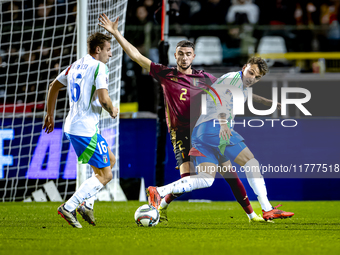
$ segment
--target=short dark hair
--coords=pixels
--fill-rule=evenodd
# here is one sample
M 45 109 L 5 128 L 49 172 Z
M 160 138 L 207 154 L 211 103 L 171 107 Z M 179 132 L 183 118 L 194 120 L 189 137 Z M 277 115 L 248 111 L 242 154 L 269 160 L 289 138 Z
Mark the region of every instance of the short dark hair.
M 193 49 L 194 51 L 195 49 L 195 47 L 194 43 L 190 42 L 192 41 L 185 40 L 181 40 L 183 41 L 178 42 L 176 48 L 179 47 L 189 47 Z
M 268 67 L 266 61 L 260 57 L 252 57 L 248 60 L 247 64 L 252 64 L 250 65 L 257 64 L 258 67 L 261 74 L 264 75 L 268 72 Z
M 98 46 L 102 49 L 103 49 L 105 41 L 110 42 L 112 38 L 111 37 L 111 36 L 98 32 L 95 33 L 90 35 L 87 40 L 88 52 L 91 54 L 95 53 L 96 47 Z

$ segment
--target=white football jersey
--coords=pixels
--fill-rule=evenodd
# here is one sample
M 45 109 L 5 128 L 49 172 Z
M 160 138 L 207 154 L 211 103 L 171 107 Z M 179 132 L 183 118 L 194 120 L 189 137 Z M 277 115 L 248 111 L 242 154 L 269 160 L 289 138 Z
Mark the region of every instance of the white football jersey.
M 67 87 L 68 94 L 69 96 L 70 110 L 67 116 L 64 127 L 64 132 L 74 135 L 81 136 L 91 137 L 98 132 L 98 127 L 99 119 L 102 109 L 96 90 L 101 89 L 108 89 L 108 67 L 88 54 L 86 56 L 76 61 L 70 66 L 57 76 L 57 80 Z
M 218 115 L 221 113 L 225 113 L 227 117 L 228 122 L 231 123 L 235 116 L 233 113 L 233 96 L 230 90 L 225 87 L 226 85 L 230 85 L 237 88 L 241 90 L 243 94 L 244 102 L 246 102 L 248 95 L 248 87 L 244 86 L 242 80 L 242 72 L 241 71 L 237 72 L 233 72 L 227 73 L 222 76 L 216 80 L 212 87 L 216 91 L 209 90 L 209 94 L 207 94 L 206 107 L 206 114 L 202 114 L 199 118 L 195 126 L 197 126 L 202 123 L 214 119 L 218 119 Z M 217 92 L 218 96 L 214 93 Z

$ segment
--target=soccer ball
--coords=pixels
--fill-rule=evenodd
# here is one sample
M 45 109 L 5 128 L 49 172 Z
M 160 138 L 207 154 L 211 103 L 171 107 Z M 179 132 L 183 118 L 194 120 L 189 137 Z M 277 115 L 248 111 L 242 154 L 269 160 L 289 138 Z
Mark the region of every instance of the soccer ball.
M 159 221 L 160 215 L 159 217 L 159 213 L 157 209 L 151 205 L 146 204 L 144 205 L 143 205 L 137 209 L 134 216 L 136 224 L 139 226 L 146 227 L 152 227 L 157 225 Z

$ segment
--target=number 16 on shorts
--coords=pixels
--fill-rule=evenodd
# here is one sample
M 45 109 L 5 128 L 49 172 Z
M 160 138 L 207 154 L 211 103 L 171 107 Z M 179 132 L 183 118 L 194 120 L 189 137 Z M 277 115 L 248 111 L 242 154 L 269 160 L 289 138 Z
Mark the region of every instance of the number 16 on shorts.
M 98 142 L 97 144 L 100 154 L 107 153 L 107 146 L 105 145 L 105 141 L 100 141 L 102 142 Z
M 93 155 L 95 156 L 94 160 L 96 160 L 100 166 L 99 168 L 100 168 L 111 165 L 110 164 L 109 151 L 108 145 L 104 138 L 99 134 L 97 134 L 97 140 L 96 153 Z

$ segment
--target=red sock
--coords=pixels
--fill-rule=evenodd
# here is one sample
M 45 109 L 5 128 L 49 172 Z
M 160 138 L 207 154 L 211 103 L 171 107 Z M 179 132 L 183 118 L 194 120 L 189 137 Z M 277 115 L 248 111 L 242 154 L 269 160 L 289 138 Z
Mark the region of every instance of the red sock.
M 249 205 L 245 207 L 243 207 L 243 209 L 247 214 L 251 214 L 253 211 L 252 207 L 249 203 Z
M 253 212 L 252 206 L 251 206 L 245 189 L 243 185 L 236 172 L 226 172 L 223 176 L 230 186 L 234 195 L 234 196 L 238 202 L 247 214 L 249 214 Z
M 188 173 L 183 173 L 185 174 L 181 174 L 181 178 L 183 178 L 187 176 L 190 176 L 192 174 Z
M 169 204 L 175 199 L 181 195 L 183 194 L 177 194 L 176 196 L 172 194 L 169 194 L 164 197 L 164 198 L 167 204 Z

